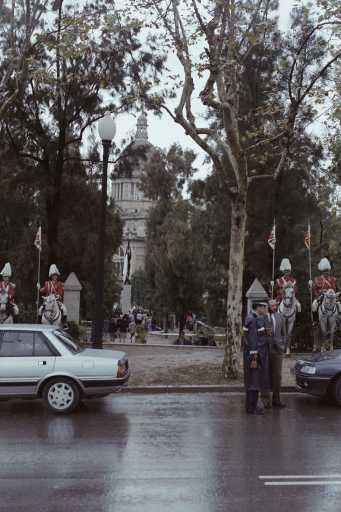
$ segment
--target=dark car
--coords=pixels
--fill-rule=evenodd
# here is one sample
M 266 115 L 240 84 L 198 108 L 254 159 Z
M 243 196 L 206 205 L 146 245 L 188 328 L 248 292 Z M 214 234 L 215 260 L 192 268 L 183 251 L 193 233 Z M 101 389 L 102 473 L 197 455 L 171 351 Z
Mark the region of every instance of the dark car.
M 341 407 L 341 350 L 334 351 L 315 354 L 297 362 L 295 366 L 296 386 L 298 390 L 309 394 L 321 397 L 331 397 Z

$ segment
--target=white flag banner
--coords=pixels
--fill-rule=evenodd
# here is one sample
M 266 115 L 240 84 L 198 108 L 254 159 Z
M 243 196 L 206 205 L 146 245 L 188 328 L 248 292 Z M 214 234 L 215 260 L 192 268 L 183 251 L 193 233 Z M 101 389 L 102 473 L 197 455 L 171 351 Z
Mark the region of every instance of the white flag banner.
M 268 243 L 270 247 L 274 250 L 276 245 L 276 226 L 275 221 L 272 229 L 269 235 L 268 239 Z

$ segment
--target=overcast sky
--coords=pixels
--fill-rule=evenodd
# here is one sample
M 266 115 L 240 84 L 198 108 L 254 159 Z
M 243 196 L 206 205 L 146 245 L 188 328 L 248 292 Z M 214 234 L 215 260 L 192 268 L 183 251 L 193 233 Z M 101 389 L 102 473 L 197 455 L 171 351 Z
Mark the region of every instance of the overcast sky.
M 167 148 L 175 142 L 186 148 L 192 148 L 198 155 L 202 154 L 197 146 L 190 137 L 185 135 L 184 130 L 178 125 L 164 112 L 161 118 L 155 116 L 150 112 L 148 112 L 148 128 L 149 140 L 154 145 L 163 148 Z M 128 139 L 135 135 L 136 127 L 136 116 L 132 114 L 122 114 L 116 117 L 117 125 L 117 133 L 115 138 L 118 144 L 123 138 Z M 280 0 L 279 15 L 279 25 L 282 30 L 286 30 L 289 20 L 290 11 L 297 0 Z M 206 175 L 208 169 L 202 167 L 197 176 Z M 320 132 L 322 128 L 317 124 L 312 130 Z M 196 164 L 200 166 L 200 161 L 198 158 Z
M 163 114 L 162 118 L 155 117 L 150 111 L 148 114 L 148 129 L 150 142 L 156 146 L 164 148 L 169 147 L 172 143 L 177 142 L 184 146 L 191 147 L 198 153 L 198 147 L 191 139 L 184 134 L 184 130 L 179 126 L 167 115 Z M 117 141 L 135 133 L 136 118 L 129 114 L 122 114 L 117 117 L 117 133 L 116 137 Z M 289 14 L 293 5 L 298 0 L 280 0 L 279 19 L 280 27 L 284 29 L 288 26 Z

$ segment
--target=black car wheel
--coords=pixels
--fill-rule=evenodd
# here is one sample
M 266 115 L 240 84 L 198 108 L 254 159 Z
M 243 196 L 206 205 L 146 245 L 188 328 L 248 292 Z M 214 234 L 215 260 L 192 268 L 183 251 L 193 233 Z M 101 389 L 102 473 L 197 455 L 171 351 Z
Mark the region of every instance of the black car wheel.
M 334 399 L 337 405 L 341 407 L 341 377 L 340 377 L 335 381 L 334 385 L 333 396 L 334 394 Z
M 80 399 L 80 394 L 77 385 L 72 380 L 61 377 L 60 378 L 56 378 L 48 382 L 43 391 L 43 398 L 49 409 L 55 413 L 60 414 L 66 414 L 71 412 L 78 406 Z

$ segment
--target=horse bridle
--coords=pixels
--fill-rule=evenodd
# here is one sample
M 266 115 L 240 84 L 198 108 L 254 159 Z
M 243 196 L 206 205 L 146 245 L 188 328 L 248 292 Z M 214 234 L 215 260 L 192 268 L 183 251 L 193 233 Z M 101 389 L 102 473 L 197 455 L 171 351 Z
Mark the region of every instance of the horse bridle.
M 326 309 L 322 303 L 320 306 L 321 311 L 324 316 L 330 317 L 334 315 L 337 310 L 337 303 L 335 303 L 332 311 L 331 312 Z
M 293 309 L 292 313 L 289 315 L 285 315 L 283 311 L 282 312 L 280 307 L 279 306 L 279 311 L 281 314 L 285 319 L 289 319 L 295 315 L 296 313 L 296 305 Z
M 52 317 L 52 309 L 46 309 L 46 306 L 44 306 L 43 314 L 44 318 L 48 320 L 48 321 L 51 325 L 60 317 L 58 316 L 62 316 L 62 314 L 56 298 L 57 310 L 57 312 L 54 317 L 53 315 Z M 49 312 L 51 312 L 50 314 L 45 314 Z
M 51 325 L 58 319 L 59 315 L 61 315 L 59 308 L 57 313 L 53 318 L 51 313 L 47 315 L 46 313 L 52 310 L 46 310 L 46 308 L 43 312 L 44 319 L 45 317 Z

